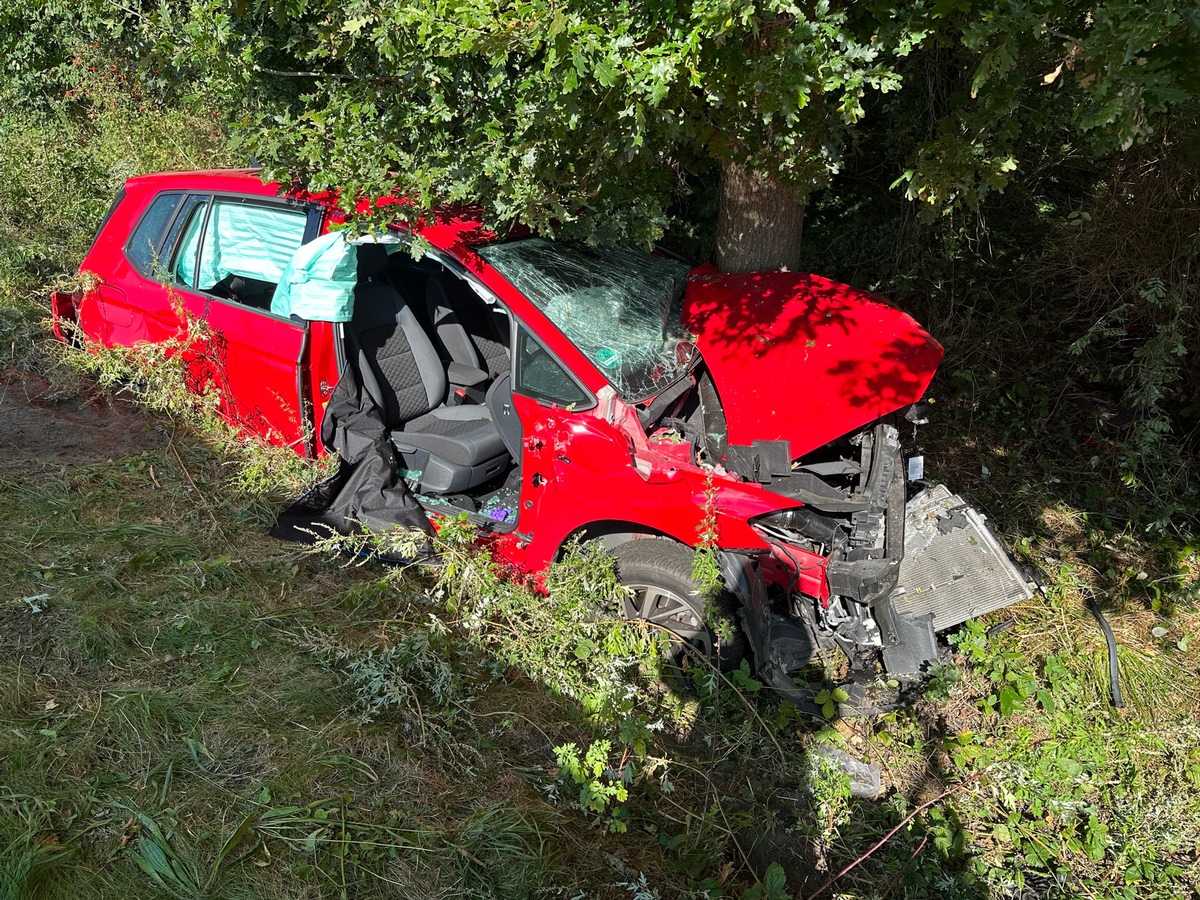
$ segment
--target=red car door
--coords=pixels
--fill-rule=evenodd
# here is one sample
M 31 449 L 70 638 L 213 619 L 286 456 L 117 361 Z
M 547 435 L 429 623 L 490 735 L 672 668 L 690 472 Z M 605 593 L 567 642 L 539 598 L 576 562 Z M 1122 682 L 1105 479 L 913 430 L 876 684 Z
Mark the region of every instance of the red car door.
M 227 301 L 183 292 L 183 302 L 189 318 L 204 323 L 187 351 L 189 387 L 199 393 L 213 386 L 217 391 L 220 410 L 228 421 L 276 444 L 304 450 L 311 440 L 304 371 L 308 337 L 308 325 L 279 318 Z
M 305 369 L 308 341 L 308 323 L 273 315 L 269 309 L 271 297 L 290 255 L 315 233 L 319 218 L 303 207 L 262 198 L 218 197 L 182 210 L 164 249 L 163 258 L 169 261 L 172 286 L 166 290 L 180 298 L 188 319 L 199 324 L 189 351 L 189 376 L 195 389 L 216 386 L 222 412 L 232 422 L 276 444 L 304 450 L 311 445 L 310 406 Z

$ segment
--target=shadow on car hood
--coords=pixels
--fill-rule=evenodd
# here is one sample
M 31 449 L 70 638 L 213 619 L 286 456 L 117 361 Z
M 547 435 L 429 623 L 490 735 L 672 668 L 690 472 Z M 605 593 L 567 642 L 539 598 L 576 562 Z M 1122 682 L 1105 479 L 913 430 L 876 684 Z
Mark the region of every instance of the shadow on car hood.
M 908 315 L 876 296 L 814 275 L 781 272 L 732 274 L 699 271 L 691 276 L 684 299 L 682 322 L 693 335 L 716 385 L 727 420 L 729 444 L 747 445 L 755 441 L 788 440 L 792 460 L 919 399 L 929 385 L 944 349 Z

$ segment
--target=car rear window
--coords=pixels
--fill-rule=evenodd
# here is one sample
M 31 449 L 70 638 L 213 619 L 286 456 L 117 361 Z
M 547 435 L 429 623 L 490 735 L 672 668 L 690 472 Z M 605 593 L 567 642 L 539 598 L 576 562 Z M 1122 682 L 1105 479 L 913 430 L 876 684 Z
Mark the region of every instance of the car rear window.
M 146 275 L 151 275 L 157 264 L 166 230 L 184 196 L 182 193 L 164 193 L 155 198 L 135 228 L 126 247 L 126 256 L 138 271 Z

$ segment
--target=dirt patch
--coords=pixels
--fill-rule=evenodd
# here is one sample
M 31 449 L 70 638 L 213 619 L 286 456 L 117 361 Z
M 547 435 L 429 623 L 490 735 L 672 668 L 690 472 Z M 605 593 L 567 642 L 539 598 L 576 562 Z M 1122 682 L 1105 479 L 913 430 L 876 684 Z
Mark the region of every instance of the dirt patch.
M 78 464 L 105 461 L 164 446 L 166 435 L 131 402 L 98 394 L 94 396 L 58 394 L 44 378 L 14 370 L 0 372 L 0 470 L 17 468 L 35 464 Z

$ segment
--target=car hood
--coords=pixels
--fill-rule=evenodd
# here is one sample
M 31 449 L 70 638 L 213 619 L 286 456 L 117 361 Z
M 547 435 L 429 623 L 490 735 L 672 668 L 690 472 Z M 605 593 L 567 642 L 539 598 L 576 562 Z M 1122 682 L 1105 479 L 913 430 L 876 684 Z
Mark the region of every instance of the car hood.
M 788 440 L 791 458 L 795 459 L 886 414 L 917 401 L 928 387 L 944 349 L 909 316 L 878 296 L 813 275 L 780 272 L 732 274 L 699 271 L 692 274 L 685 294 L 682 317 L 711 373 L 726 416 L 729 444 L 748 445 L 755 441 Z

